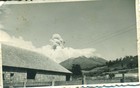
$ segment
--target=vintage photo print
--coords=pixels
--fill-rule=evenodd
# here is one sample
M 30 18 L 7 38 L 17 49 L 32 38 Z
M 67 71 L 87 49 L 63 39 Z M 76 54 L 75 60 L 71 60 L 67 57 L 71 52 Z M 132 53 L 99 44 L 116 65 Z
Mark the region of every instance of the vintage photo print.
M 120 85 L 121 84 L 128 84 L 139 83 L 138 53 L 137 40 L 136 11 L 135 0 L 85 0 L 77 1 L 63 0 L 60 2 L 56 0 L 56 2 L 45 2 L 48 0 L 32 0 L 28 1 L 24 0 L 5 0 L 5 2 L 1 5 L 0 10 L 0 58 L 2 66 L 1 69 L 1 76 L 3 88 L 24 87 L 35 87 L 62 86 L 85 85 L 98 85 L 103 84 L 107 85 L 114 84 Z

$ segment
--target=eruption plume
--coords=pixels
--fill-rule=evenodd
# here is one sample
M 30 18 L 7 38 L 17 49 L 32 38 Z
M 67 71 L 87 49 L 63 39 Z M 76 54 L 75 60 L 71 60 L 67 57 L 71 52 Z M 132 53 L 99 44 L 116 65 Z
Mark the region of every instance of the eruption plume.
M 64 47 L 64 41 L 60 35 L 58 34 L 53 34 L 52 38 L 50 40 L 52 44 L 52 47 L 55 51 L 58 47 L 59 48 L 63 49 Z

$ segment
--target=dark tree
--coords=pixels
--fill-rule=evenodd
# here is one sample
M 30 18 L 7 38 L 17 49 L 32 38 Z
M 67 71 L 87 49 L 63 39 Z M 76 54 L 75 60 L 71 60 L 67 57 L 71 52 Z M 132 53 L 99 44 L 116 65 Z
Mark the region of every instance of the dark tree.
M 81 68 L 79 64 L 73 64 L 72 69 L 72 71 L 73 75 L 77 75 L 78 76 L 82 75 L 82 73 Z
M 111 79 L 116 76 L 115 75 L 114 73 L 110 73 L 109 75 L 109 79 Z
M 122 69 L 124 66 L 123 61 L 121 64 Z
M 109 62 L 106 62 L 106 66 L 109 67 Z
M 127 68 L 132 69 L 133 67 L 133 62 L 132 61 L 127 64 Z

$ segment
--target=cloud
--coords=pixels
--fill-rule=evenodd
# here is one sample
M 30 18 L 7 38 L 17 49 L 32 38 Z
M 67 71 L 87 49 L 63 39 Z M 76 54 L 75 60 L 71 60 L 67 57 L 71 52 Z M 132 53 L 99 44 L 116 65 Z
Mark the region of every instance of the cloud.
M 73 58 L 83 56 L 88 57 L 99 56 L 101 56 L 94 51 L 97 51 L 93 48 L 81 49 L 75 49 L 70 47 L 66 47 L 62 48 L 58 46 L 57 49 L 54 50 L 54 48 L 53 50 L 51 45 L 47 45 L 45 46 L 41 47 L 43 48 L 38 48 L 37 52 L 38 50 L 38 52 L 42 52 L 42 53 L 50 58 L 52 58 L 54 61 L 59 62 L 63 61 L 69 58 Z
M 11 36 L 7 33 L 4 31 L 0 30 L 0 36 L 1 34 L 0 41 L 1 42 L 10 45 L 18 47 L 23 48 L 34 51 L 38 52 L 45 55 L 51 59 L 59 63 L 60 62 L 65 60 L 69 58 L 73 58 L 77 57 L 82 56 L 88 57 L 99 56 L 96 52 L 97 51 L 93 48 L 79 49 L 75 49 L 71 47 L 64 47 L 64 43 L 65 43 L 61 36 L 58 34 L 54 34 L 50 40 L 51 44 L 52 45 L 46 45 L 39 48 L 37 48 L 33 45 L 31 41 L 25 41 L 21 36 L 17 38 L 13 36 Z
M 12 37 L 7 33 L 1 30 L 0 31 L 0 42 L 7 44 L 8 44 L 19 47 L 28 49 L 32 50 L 33 48 L 35 51 L 35 46 L 31 43 L 33 42 L 28 41 L 25 41 L 21 36 L 18 38 L 17 38 L 13 36 Z
M 53 34 L 52 39 L 50 39 L 50 40 L 52 44 L 52 48 L 55 50 L 58 48 L 63 48 L 64 46 L 64 42 L 62 38 L 59 34 Z
M 1 7 L 4 3 L 4 1 L 0 1 L 0 5 Z

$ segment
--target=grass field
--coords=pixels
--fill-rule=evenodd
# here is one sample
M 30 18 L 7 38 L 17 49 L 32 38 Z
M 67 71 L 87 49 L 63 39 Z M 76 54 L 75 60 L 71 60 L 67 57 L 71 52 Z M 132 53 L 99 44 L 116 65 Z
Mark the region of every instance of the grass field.
M 102 77 L 95 77 L 97 78 L 93 77 L 95 78 L 89 77 L 87 77 L 84 84 L 98 84 L 111 83 L 121 83 L 121 81 L 120 81 L 122 77 L 120 76 L 122 75 L 115 77 L 112 79 L 110 79 Z M 56 87 L 57 86 L 62 85 L 81 85 L 82 84 L 82 80 L 73 80 L 73 81 L 59 82 L 55 82 Z M 124 82 L 138 82 L 138 78 L 137 78 L 136 74 L 130 75 L 132 74 L 127 74 L 124 79 Z

